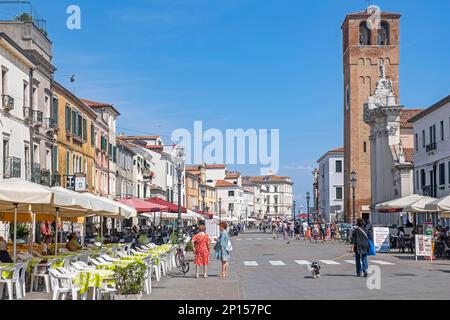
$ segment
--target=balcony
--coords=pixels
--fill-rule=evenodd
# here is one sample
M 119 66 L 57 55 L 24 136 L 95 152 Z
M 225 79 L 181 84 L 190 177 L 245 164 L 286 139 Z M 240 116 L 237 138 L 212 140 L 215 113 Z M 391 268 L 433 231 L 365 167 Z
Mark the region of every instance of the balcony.
M 58 126 L 56 122 L 55 119 L 51 118 L 45 118 L 45 128 L 48 130 L 55 130 L 59 127 Z
M 25 120 L 27 121 L 31 121 L 33 117 L 33 109 L 29 107 L 25 107 L 24 105 L 23 110 L 23 115 Z
M 8 95 L 2 95 L 2 107 L 5 112 L 8 112 L 14 109 L 14 98 Z
M 61 175 L 57 174 L 53 174 L 52 177 L 52 181 L 51 183 L 53 187 L 60 186 L 62 186 L 62 179 Z
M 429 152 L 435 151 L 437 150 L 437 146 L 436 142 L 432 143 L 431 143 L 426 146 L 426 150 L 427 154 Z
M 35 180 L 37 181 L 42 185 L 50 187 L 51 185 L 51 175 L 50 170 L 44 170 L 44 169 L 40 171 L 40 178 L 39 180 Z
M 40 183 L 41 179 L 40 177 L 41 175 L 41 171 L 40 164 L 35 163 L 34 165 L 29 164 L 31 163 L 26 163 L 25 167 L 26 169 L 26 180 L 30 180 L 37 183 Z
M 44 126 L 43 125 L 43 112 L 35 110 L 33 112 L 33 126 L 38 127 Z
M 14 157 L 6 157 L 4 160 L 4 178 L 21 178 L 21 159 Z

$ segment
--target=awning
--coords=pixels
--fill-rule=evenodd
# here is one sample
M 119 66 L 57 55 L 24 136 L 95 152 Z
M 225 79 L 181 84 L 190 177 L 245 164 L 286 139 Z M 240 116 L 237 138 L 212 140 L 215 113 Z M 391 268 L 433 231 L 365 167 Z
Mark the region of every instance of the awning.
M 135 209 L 138 213 L 159 212 L 167 211 L 170 209 L 166 206 L 157 204 L 139 199 L 124 199 L 117 201 Z
M 405 209 L 411 209 L 411 206 L 418 202 L 418 201 L 430 198 L 422 195 L 413 194 L 402 198 L 398 198 L 376 205 L 376 210 L 381 212 L 387 210 L 400 210 L 405 211 Z M 399 211 L 395 211 L 393 212 L 397 212 Z
M 202 211 L 196 211 L 197 214 L 202 215 L 202 216 L 207 218 L 209 219 L 213 219 L 213 214 L 211 213 L 206 212 Z
M 403 210 L 404 212 L 419 213 L 434 211 L 436 210 L 428 210 L 426 209 L 428 204 L 435 202 L 436 200 L 435 198 L 427 197 L 424 198 L 407 207 Z
M 163 220 L 177 220 L 178 218 L 178 214 L 176 213 L 167 212 L 163 212 L 158 214 L 155 213 L 144 213 L 140 214 L 140 217 L 146 218 L 151 220 L 155 218 L 155 214 L 156 214 L 157 217 Z M 182 221 L 183 220 L 189 220 L 193 221 L 197 219 L 196 218 L 188 214 L 181 214 Z
M 444 211 L 445 212 L 450 211 L 450 195 L 448 195 L 444 197 L 439 199 L 435 199 L 435 201 L 431 202 L 426 205 L 426 209 L 429 211 L 440 212 L 440 211 Z
M 150 198 L 152 199 L 145 200 L 145 201 L 153 203 L 160 205 L 166 206 L 169 208 L 169 212 L 176 213 L 178 213 L 178 205 L 159 198 Z M 182 213 L 186 213 L 187 212 L 186 208 L 182 207 L 181 206 L 181 211 Z
M 192 216 L 198 220 L 202 221 L 206 220 L 204 216 L 203 215 L 196 212 L 192 211 L 188 209 L 187 210 L 187 214 L 191 215 Z

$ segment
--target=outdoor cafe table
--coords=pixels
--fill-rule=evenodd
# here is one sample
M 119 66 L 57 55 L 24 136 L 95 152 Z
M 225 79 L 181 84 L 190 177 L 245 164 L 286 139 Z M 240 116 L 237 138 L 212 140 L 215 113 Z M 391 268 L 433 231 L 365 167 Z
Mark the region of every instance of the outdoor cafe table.
M 80 295 L 83 295 L 88 292 L 89 288 L 93 288 L 95 289 L 102 288 L 102 285 L 105 281 L 113 283 L 113 279 L 114 271 L 110 270 L 82 270 L 77 273 L 73 281 L 74 285 L 79 286 L 80 288 Z
M 0 263 L 0 278 L 3 279 L 7 279 L 10 275 L 15 264 L 13 263 Z

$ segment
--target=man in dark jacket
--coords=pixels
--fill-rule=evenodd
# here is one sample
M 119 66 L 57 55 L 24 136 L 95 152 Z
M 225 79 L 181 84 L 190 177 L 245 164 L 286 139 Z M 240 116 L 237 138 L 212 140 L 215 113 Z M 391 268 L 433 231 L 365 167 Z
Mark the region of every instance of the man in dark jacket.
M 368 255 L 370 251 L 369 239 L 371 239 L 370 231 L 366 231 L 364 227 L 364 222 L 362 219 L 358 219 L 355 228 L 352 233 L 351 242 L 353 245 L 355 255 L 357 272 L 357 276 L 361 278 L 362 272 L 366 278 L 368 276 L 367 272 L 368 268 Z

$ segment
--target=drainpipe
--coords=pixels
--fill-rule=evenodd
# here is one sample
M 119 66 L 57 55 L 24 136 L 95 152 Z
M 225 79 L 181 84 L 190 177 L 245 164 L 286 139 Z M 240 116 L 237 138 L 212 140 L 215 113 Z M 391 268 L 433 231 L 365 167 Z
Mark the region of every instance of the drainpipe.
M 33 117 L 34 113 L 33 108 L 33 83 L 34 73 L 33 68 L 30 68 L 29 77 L 29 107 L 31 111 L 31 120 L 29 120 L 29 124 L 30 144 L 30 164 L 31 182 L 35 182 L 33 173 L 34 167 L 34 140 L 33 121 Z

